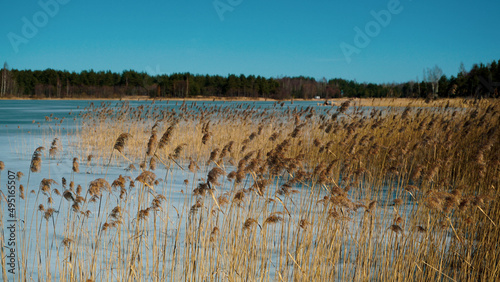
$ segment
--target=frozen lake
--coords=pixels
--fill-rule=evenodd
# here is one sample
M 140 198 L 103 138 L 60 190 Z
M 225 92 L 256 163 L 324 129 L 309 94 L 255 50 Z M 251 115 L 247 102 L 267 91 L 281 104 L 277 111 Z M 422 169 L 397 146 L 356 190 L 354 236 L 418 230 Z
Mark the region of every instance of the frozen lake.
M 302 253 L 286 249 L 301 244 L 300 240 L 280 247 L 281 241 L 292 242 L 302 236 L 309 246 L 327 244 L 321 234 L 333 227 L 309 227 L 315 231 L 306 236 L 301 230 L 324 218 L 333 218 L 336 226 L 334 232 L 342 246 L 335 258 L 341 262 L 334 271 L 323 263 L 319 269 L 335 279 L 358 276 L 356 256 L 364 247 L 376 257 L 385 252 L 387 244 L 402 244 L 408 248 L 417 247 L 422 237 L 416 233 L 403 240 L 398 231 L 386 233 L 392 220 L 408 221 L 412 211 L 419 208 L 411 196 L 403 191 L 398 181 L 392 181 L 380 191 L 373 192 L 361 182 L 356 184 L 362 190 L 345 194 L 353 198 L 337 204 L 345 208 L 329 208 L 320 201 L 329 194 L 327 186 L 318 185 L 313 191 L 311 182 L 298 182 L 289 187 L 294 193 L 276 193 L 294 176 L 285 174 L 272 178 L 275 183 L 266 183 L 267 192 L 256 192 L 257 174 L 248 173 L 238 185 L 223 175 L 220 179 L 220 185 L 203 197 L 193 195 L 193 190 L 207 179 L 210 171 L 220 165 L 215 162 L 200 163 L 201 168 L 194 173 L 187 169 L 190 160 L 170 161 L 154 170 L 156 183 L 151 186 L 136 181 L 133 187 L 129 182 L 141 175 L 138 162 L 132 161 L 137 170 L 130 170 L 127 154 L 121 157 L 116 150 L 112 163 L 106 166 L 107 154 L 99 161 L 87 161 L 77 138 L 94 138 L 81 135 L 82 114 L 102 105 L 115 109 L 125 106 L 134 109 L 146 106 L 143 113 L 154 110 L 177 114 L 190 107 L 192 113 L 227 108 L 272 116 L 288 112 L 308 111 L 320 117 L 330 115 L 337 107 L 318 106 L 317 101 L 297 102 L 219 102 L 131 101 L 124 103 L 117 101 L 1 101 L 0 107 L 0 159 L 5 165 L 0 178 L 3 195 L 7 195 L 8 172 L 21 172 L 23 176 L 15 180 L 17 226 L 16 275 L 8 274 L 11 279 L 68 279 L 77 272 L 76 279 L 116 280 L 131 277 L 147 280 L 205 277 L 205 279 L 227 280 L 227 269 L 247 268 L 262 276 L 245 278 L 271 280 L 298 277 L 293 270 L 298 264 L 297 260 L 311 261 L 310 267 L 314 267 L 316 251 Z M 219 249 L 241 240 L 248 240 L 249 252 L 255 256 L 257 250 L 267 250 L 258 261 L 227 261 L 232 255 L 213 248 L 209 242 L 219 242 Z M 91 198 L 88 191 L 96 179 L 104 179 L 110 184 L 122 178 L 122 187 L 118 184 L 98 198 Z M 41 155 L 41 167 L 39 172 L 29 173 L 34 150 L 41 146 L 45 148 Z M 250 238 L 245 236 L 245 228 L 228 228 L 251 218 L 255 220 Z M 4 239 L 11 235 L 5 227 L 9 221 L 5 201 L 2 205 Z M 193 259 L 203 261 L 204 257 L 222 259 L 215 265 L 208 263 L 199 268 Z M 373 107 L 349 109 L 345 112 L 367 116 Z M 375 218 L 365 210 L 372 199 L 378 200 L 371 209 L 379 209 Z M 222 167 L 226 173 L 237 170 L 237 161 Z M 150 210 L 143 205 L 159 200 L 161 208 Z M 57 154 L 50 156 L 49 150 L 57 137 Z M 236 201 L 238 191 L 244 191 L 245 200 L 240 203 Z M 79 172 L 73 172 L 73 160 L 78 156 Z M 146 135 L 155 121 L 144 121 Z M 86 200 L 75 206 L 77 195 Z M 402 196 L 402 203 L 394 204 L 392 200 Z M 213 276 L 194 276 L 211 271 Z M 21 199 L 20 185 L 24 186 L 24 199 Z M 336 232 L 345 232 L 351 236 L 340 235 Z M 371 230 L 383 231 L 375 235 Z M 116 215 L 116 206 L 122 211 Z M 313 220 L 304 220 L 304 214 Z M 77 192 L 79 184 L 83 192 Z M 338 183 L 344 182 L 339 175 Z

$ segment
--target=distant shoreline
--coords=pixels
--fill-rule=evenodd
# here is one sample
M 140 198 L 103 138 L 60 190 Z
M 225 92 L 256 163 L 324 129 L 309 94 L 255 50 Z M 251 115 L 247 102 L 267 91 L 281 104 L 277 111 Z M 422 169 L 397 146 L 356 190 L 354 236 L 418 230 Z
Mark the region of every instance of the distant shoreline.
M 464 98 L 444 98 L 433 100 L 428 103 L 426 103 L 424 99 L 418 98 L 357 98 L 305 99 L 292 99 L 280 100 L 269 98 L 234 97 L 217 97 L 213 96 L 209 97 L 170 98 L 151 98 L 148 96 L 126 96 L 128 97 L 116 98 L 97 98 L 93 97 L 89 98 L 30 98 L 8 97 L 0 98 L 0 101 L 5 100 L 33 100 L 68 101 L 139 101 L 198 101 L 202 102 L 223 101 L 264 102 L 264 101 L 281 103 L 282 102 L 306 101 L 315 102 L 319 105 L 323 105 L 327 101 L 330 103 L 324 107 L 331 107 L 338 106 L 348 100 L 352 101 L 351 106 L 355 103 L 360 106 L 391 107 L 389 106 L 404 107 L 408 106 L 413 107 L 443 107 L 448 104 L 451 107 L 468 107 Z
M 84 98 L 28 98 L 12 97 L 8 97 L 0 98 L 0 100 L 86 100 L 93 101 L 91 100 L 102 101 L 106 100 L 121 101 L 119 100 L 126 101 L 185 101 L 223 101 L 279 101 L 279 100 L 268 98 L 261 98 L 239 97 L 215 97 L 217 96 L 209 97 L 199 97 L 177 98 L 151 98 L 148 96 L 127 96 L 120 98 L 98 98 L 94 97 Z

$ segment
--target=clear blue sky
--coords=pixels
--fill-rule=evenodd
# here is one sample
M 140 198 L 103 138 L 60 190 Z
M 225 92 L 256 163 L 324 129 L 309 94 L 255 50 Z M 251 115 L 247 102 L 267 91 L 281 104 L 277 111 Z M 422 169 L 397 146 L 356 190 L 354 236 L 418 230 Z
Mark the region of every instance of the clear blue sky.
M 42 4 L 52 2 L 50 15 L 34 0 L 2 1 L 0 5 L 0 62 L 7 61 L 10 67 L 18 69 L 55 69 L 77 71 L 93 69 L 120 72 L 129 69 L 148 72 L 152 74 L 182 72 L 205 74 L 251 74 L 269 77 L 302 75 L 316 77 L 355 79 L 359 82 L 400 82 L 422 78 L 422 69 L 438 65 L 447 76 L 456 75 L 461 61 L 468 70 L 475 63 L 486 63 L 500 59 L 500 1 L 494 0 L 465 1 L 461 0 L 401 0 L 387 25 L 369 23 L 375 20 L 370 11 L 388 10 L 388 5 L 396 5 L 398 1 L 340 0 L 317 1 L 275 0 L 206 0 L 200 1 L 188 0 L 102 1 L 88 0 L 41 0 Z M 364 31 L 367 25 L 372 28 L 369 44 L 356 45 L 354 28 L 358 27 Z M 358 53 L 352 53 L 349 64 L 340 46 L 343 42 L 357 48 Z M 222 12 L 223 20 L 218 13 L 213 2 L 227 5 L 233 10 Z M 34 33 L 29 24 L 38 29 Z

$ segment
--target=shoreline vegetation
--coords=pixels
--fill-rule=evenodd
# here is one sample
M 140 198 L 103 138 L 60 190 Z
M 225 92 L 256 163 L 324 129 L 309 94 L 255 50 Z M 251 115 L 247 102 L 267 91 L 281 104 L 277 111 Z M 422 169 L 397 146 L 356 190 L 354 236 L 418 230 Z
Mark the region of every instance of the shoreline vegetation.
M 477 103 L 472 98 L 444 98 L 432 100 L 417 98 L 342 98 L 320 99 L 293 99 L 281 100 L 270 98 L 234 97 L 201 96 L 185 98 L 152 98 L 148 96 L 128 96 L 120 98 L 29 98 L 7 97 L 0 98 L 0 101 L 5 100 L 30 100 L 78 101 L 141 101 L 145 102 L 148 101 L 152 102 L 156 101 L 191 102 L 264 102 L 291 103 L 292 105 L 294 101 L 307 101 L 316 102 L 316 105 L 327 107 L 337 107 L 347 101 L 351 101 L 355 103 L 359 106 L 388 107 L 446 107 L 467 108 Z M 481 100 L 489 103 L 494 102 L 497 98 L 486 98 Z
M 350 99 L 335 107 L 297 106 L 277 101 L 267 109 L 251 104 L 181 102 L 175 109 L 159 103 L 93 103 L 78 112 L 77 129 L 66 132 L 46 130 L 38 149 L 25 148 L 24 168 L 17 176 L 20 209 L 25 211 L 19 221 L 18 245 L 19 271 L 14 280 L 109 281 L 113 280 L 192 281 L 496 281 L 500 278 L 500 189 L 500 101 L 496 99 L 453 99 L 455 103 L 468 107 L 452 107 L 449 100 L 436 100 L 440 107 L 414 107 L 414 99 L 400 106 L 363 108 L 357 99 Z M 42 126 L 58 129 L 69 123 L 56 115 L 48 115 Z M 0 207 L 0 226 L 5 210 Z M 6 260 L 1 257 L 0 263 L 5 270 Z M 11 165 L 1 162 L 1 170 Z
M 10 69 L 6 63 L 0 71 L 0 97 L 8 96 L 38 98 L 117 98 L 131 96 L 148 96 L 152 98 L 186 98 L 203 96 L 210 97 L 239 97 L 262 98 L 281 100 L 323 98 L 420 98 L 431 100 L 438 98 L 472 97 L 477 98 L 494 98 L 499 96 L 500 86 L 500 60 L 485 64 L 475 64 L 467 71 L 462 63 L 456 75 L 446 76 L 438 66 L 425 69 L 422 77 L 405 82 L 377 83 L 361 82 L 339 78 L 326 79 L 301 76 L 290 77 L 286 76 L 272 77 L 264 77 L 256 75 L 230 74 L 226 76 L 185 73 L 160 74 L 156 75 L 130 70 L 120 72 L 85 70 L 79 72 L 49 69 L 43 70 L 24 70 Z

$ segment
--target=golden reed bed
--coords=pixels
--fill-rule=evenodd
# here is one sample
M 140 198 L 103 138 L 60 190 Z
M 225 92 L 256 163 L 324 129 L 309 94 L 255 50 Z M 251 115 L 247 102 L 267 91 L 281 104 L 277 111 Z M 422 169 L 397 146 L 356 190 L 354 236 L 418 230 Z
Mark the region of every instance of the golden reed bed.
M 150 102 L 135 108 L 128 104 L 92 106 L 79 114 L 79 128 L 67 136 L 49 136 L 53 142 L 37 149 L 19 179 L 23 184 L 21 202 L 28 211 L 20 225 L 20 268 L 15 280 L 58 280 L 67 281 L 136 280 L 305 281 L 496 281 L 499 277 L 500 204 L 498 200 L 500 147 L 499 131 L 500 105 L 496 100 L 440 102 L 432 107 L 424 107 L 418 102 L 397 101 L 397 107 L 387 107 L 381 100 L 362 105 L 356 100 L 345 100 L 336 107 L 326 109 L 316 107 L 300 108 L 289 102 L 277 102 L 272 109 L 264 110 L 252 104 L 237 107 L 185 102 L 177 110 Z M 65 180 L 51 179 L 45 167 L 65 158 L 70 160 Z M 43 178 L 39 183 L 33 183 L 35 177 Z

